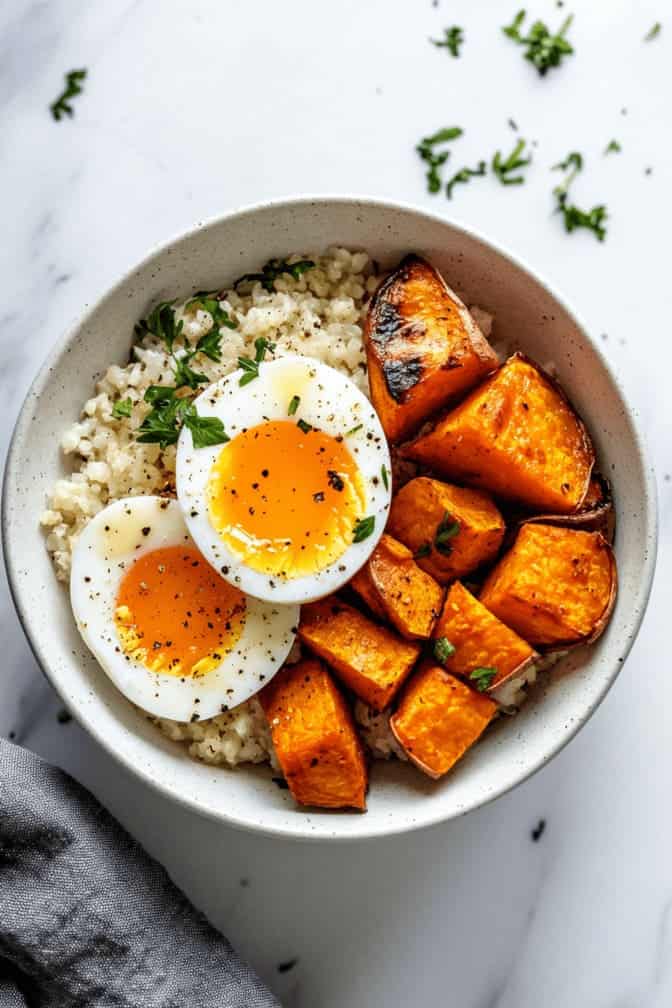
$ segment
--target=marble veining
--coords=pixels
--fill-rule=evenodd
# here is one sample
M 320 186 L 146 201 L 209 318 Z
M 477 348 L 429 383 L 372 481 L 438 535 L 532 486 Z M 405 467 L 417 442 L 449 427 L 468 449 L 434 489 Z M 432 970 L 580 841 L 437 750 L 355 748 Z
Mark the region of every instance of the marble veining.
M 0 599 L 3 682 L 0 731 L 67 768 L 86 784 L 167 867 L 179 884 L 261 972 L 289 1008 L 379 1008 L 407 1004 L 472 1008 L 665 1008 L 672 1003 L 672 904 L 668 626 L 667 583 L 672 573 L 672 489 L 669 319 L 672 313 L 667 234 L 672 157 L 669 123 L 672 29 L 660 0 L 611 4 L 573 3 L 575 56 L 541 82 L 499 32 L 515 11 L 491 0 L 404 4 L 397 0 L 343 1 L 335 6 L 250 0 L 241 6 L 208 0 L 88 4 L 83 0 L 8 0 L 0 9 L 0 113 L 3 123 L 3 242 L 0 251 L 0 452 L 4 455 L 20 402 L 39 364 L 69 322 L 153 244 L 198 221 L 238 205 L 295 192 L 363 192 L 425 204 L 505 244 L 564 292 L 594 333 L 638 413 L 659 477 L 661 540 L 657 585 L 644 625 L 622 675 L 593 720 L 551 764 L 515 792 L 463 819 L 410 836 L 341 846 L 302 845 L 239 833 L 200 819 L 148 790 L 113 763 L 74 722 L 58 716 L 62 705 L 41 675 L 20 631 L 3 576 Z M 492 178 L 460 186 L 451 202 L 427 194 L 413 146 L 422 135 L 454 122 L 467 130 L 449 165 L 454 170 L 514 145 L 508 117 L 537 145 L 526 185 L 502 190 Z M 611 215 L 604 246 L 587 233 L 566 236 L 552 210 L 553 165 L 573 149 L 584 151 L 587 166 L 575 189 L 580 204 L 607 203 Z M 69 68 L 90 68 L 73 120 L 55 123 L 47 111 Z M 466 41 L 459 61 L 426 40 L 452 23 L 464 25 Z M 550 0 L 540 0 L 533 13 L 557 22 L 562 14 Z M 664 31 L 646 46 L 641 38 L 657 19 Z M 622 154 L 602 156 L 612 136 L 622 144 Z M 536 843 L 530 835 L 542 817 L 547 825 Z

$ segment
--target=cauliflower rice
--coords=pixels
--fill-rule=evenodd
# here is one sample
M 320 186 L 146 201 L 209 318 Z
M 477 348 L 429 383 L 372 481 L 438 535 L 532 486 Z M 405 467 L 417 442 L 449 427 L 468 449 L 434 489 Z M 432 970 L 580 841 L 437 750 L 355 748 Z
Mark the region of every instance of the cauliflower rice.
M 171 385 L 173 372 L 168 353 L 159 339 L 147 334 L 133 346 L 131 359 L 126 366 L 111 365 L 96 386 L 96 394 L 84 404 L 80 420 L 69 428 L 62 437 L 61 449 L 74 465 L 70 476 L 57 480 L 40 520 L 58 579 L 68 582 L 73 545 L 89 520 L 111 501 L 128 496 L 174 492 L 176 446 L 137 443 L 133 435 L 151 408 L 143 399 L 149 385 Z M 239 355 L 254 355 L 254 340 L 263 336 L 276 343 L 276 356 L 297 352 L 317 359 L 347 374 L 364 393 L 369 394 L 362 326 L 367 304 L 379 281 L 375 265 L 366 253 L 331 247 L 323 255 L 289 256 L 289 264 L 309 257 L 316 265 L 295 279 L 284 273 L 277 278 L 270 293 L 257 281 L 245 295 L 230 288 L 219 295 L 220 306 L 236 324 L 236 328 L 222 330 L 221 361 L 214 362 L 200 355 L 199 367 L 212 383 L 236 369 Z M 267 723 L 257 698 L 252 698 L 236 708 L 211 719 L 189 723 L 154 718 L 162 733 L 186 745 L 190 756 L 213 765 L 234 766 L 243 762 L 277 764 Z M 365 744 L 375 758 L 406 757 L 391 733 L 387 716 L 375 714 L 359 700 L 354 711 Z M 212 315 L 199 308 L 186 308 L 186 301 L 175 307 L 176 317 L 184 321 L 184 335 L 191 344 L 213 328 Z M 114 418 L 113 404 L 122 397 L 132 402 L 131 417 Z M 477 308 L 472 310 L 487 339 L 492 317 Z M 519 700 L 524 683 L 517 681 L 504 702 Z M 301 649 L 297 643 L 290 658 L 297 661 Z

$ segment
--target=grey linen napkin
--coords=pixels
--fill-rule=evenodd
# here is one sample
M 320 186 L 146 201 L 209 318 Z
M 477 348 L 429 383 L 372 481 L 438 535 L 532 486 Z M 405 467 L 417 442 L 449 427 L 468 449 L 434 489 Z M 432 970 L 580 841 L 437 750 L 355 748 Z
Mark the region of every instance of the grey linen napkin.
M 86 790 L 61 771 L 46 764 L 32 754 L 0 738 L 0 1008 L 214 1008 L 279 1008 L 279 1003 L 230 946 L 190 904 L 165 873 Z

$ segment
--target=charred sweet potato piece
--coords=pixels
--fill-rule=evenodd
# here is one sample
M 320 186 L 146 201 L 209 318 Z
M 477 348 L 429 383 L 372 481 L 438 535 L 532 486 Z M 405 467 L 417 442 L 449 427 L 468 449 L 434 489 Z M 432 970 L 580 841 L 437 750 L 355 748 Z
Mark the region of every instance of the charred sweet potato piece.
M 349 709 L 338 688 L 322 663 L 313 659 L 305 659 L 294 665 L 285 666 L 258 695 L 270 726 L 273 742 L 279 762 L 293 797 L 300 804 L 331 808 L 351 807 L 364 810 L 366 806 L 367 766 L 361 744 Z
M 417 565 L 410 550 L 389 535 L 384 534 L 367 563 L 350 582 L 352 588 L 359 593 L 375 614 L 388 619 L 405 638 L 430 638 L 434 623 L 440 611 L 443 598 L 443 591 L 434 579 Z
M 393 733 L 411 761 L 432 778 L 437 779 L 447 772 L 479 737 L 496 712 L 497 706 L 490 698 L 472 689 L 438 665 L 426 664 L 408 682 L 396 711 L 390 719 L 390 725 Z
M 467 574 L 493 559 L 499 550 L 505 531 L 504 519 L 490 497 L 481 491 L 456 486 L 425 477 L 417 477 L 403 486 L 393 498 L 387 528 L 390 534 L 402 542 L 411 550 L 418 565 L 442 584 Z
M 405 456 L 427 465 L 441 474 L 519 502 L 529 508 L 567 515 L 580 509 L 587 492 L 594 460 L 594 451 L 584 426 L 557 385 L 533 363 L 520 354 L 516 354 L 431 430 L 404 448 Z
M 549 648 L 563 647 L 595 640 L 606 627 L 615 599 L 617 580 L 615 560 L 610 546 L 600 532 L 591 532 L 529 522 L 521 527 L 511 549 L 503 556 L 487 578 L 480 595 L 481 602 L 499 618 L 532 644 Z
M 494 690 L 509 678 L 522 673 L 527 665 L 539 657 L 532 647 L 496 617 L 457 580 L 449 589 L 441 615 L 436 625 L 434 633 L 437 660 L 451 673 L 471 681 L 485 691 Z M 449 653 L 447 657 L 442 657 L 442 650 Z
M 317 655 L 325 660 L 341 679 L 354 693 L 377 711 L 381 711 L 388 705 L 415 663 L 420 651 L 420 646 L 401 639 L 389 629 L 373 622 L 357 610 L 332 596 L 302 607 L 298 635 Z
M 408 436 L 430 415 L 449 401 L 463 394 L 497 366 L 497 358 L 467 309 L 430 264 L 416 255 L 408 255 L 378 289 L 371 302 L 365 325 L 365 336 L 371 396 L 388 439 L 394 443 Z

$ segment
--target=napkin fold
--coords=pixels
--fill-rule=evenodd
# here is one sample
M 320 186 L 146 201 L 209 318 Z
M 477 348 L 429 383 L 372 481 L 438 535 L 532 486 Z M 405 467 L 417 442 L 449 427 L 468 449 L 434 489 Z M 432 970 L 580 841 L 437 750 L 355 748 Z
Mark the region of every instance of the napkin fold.
M 165 873 L 88 792 L 60 769 L 51 767 L 29 752 L 0 738 L 0 1008 L 212 1008 L 281 1008 L 279 1003 L 226 941 L 187 900 Z

